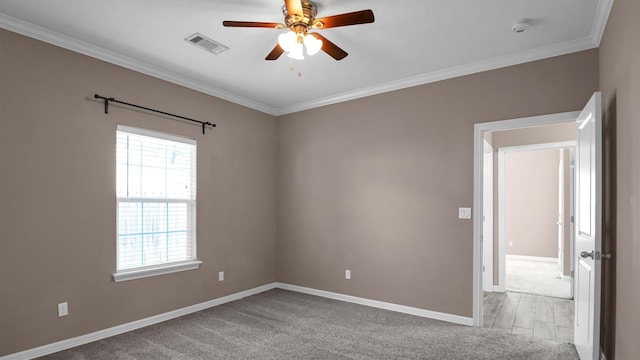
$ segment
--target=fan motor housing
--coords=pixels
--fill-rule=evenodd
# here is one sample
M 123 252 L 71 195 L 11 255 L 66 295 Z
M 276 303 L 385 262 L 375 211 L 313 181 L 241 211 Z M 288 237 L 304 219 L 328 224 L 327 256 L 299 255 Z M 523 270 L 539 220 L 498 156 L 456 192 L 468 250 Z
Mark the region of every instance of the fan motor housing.
M 283 14 L 285 17 L 285 23 L 287 27 L 291 28 L 297 25 L 303 25 L 308 28 L 308 27 L 312 26 L 313 23 L 317 14 L 316 5 L 309 1 L 303 0 L 301 1 L 303 14 L 288 14 L 286 6 L 283 6 Z

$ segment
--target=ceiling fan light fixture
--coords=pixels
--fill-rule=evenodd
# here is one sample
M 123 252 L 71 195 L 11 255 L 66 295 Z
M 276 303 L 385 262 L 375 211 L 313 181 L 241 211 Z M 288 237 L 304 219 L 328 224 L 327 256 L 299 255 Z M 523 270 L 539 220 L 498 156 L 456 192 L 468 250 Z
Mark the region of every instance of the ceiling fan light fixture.
M 296 60 L 304 60 L 303 49 L 303 44 L 301 43 L 296 43 L 289 51 L 287 55 L 288 57 L 293 59 Z
M 350 12 L 316 19 L 317 7 L 311 0 L 284 0 L 282 11 L 284 18 L 284 23 L 245 21 L 223 21 L 223 26 L 230 27 L 290 29 L 286 33 L 280 34 L 278 38 L 278 43 L 264 59 L 271 61 L 276 60 L 286 52 L 289 58 L 304 60 L 305 49 L 308 56 L 311 56 L 322 50 L 337 61 L 344 59 L 349 54 L 316 31 L 310 35 L 307 31 L 373 23 L 375 19 L 372 9 Z
M 321 40 L 310 34 L 308 34 L 304 37 L 303 41 L 304 45 L 306 48 L 307 55 L 312 56 L 318 53 L 321 49 L 323 44 L 322 40 Z
M 297 39 L 297 34 L 292 31 L 288 31 L 288 32 L 280 34 L 278 38 L 278 43 L 282 49 L 288 52 L 291 52 L 296 45 L 298 44 Z

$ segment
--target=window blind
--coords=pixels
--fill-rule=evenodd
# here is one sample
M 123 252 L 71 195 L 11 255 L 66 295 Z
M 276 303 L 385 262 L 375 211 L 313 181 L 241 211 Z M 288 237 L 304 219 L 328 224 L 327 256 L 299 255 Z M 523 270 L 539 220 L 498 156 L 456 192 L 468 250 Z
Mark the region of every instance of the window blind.
M 130 127 L 118 126 L 117 132 L 116 159 L 117 187 L 117 271 L 159 266 L 164 264 L 195 260 L 196 256 L 195 222 L 196 214 L 196 142 L 192 140 Z

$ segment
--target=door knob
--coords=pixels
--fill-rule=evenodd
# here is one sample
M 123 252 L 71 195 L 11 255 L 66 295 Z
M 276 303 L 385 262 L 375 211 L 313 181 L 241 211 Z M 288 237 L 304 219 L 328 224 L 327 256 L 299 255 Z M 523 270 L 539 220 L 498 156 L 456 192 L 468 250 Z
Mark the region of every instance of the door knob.
M 580 254 L 580 256 L 583 258 L 592 257 L 590 258 L 594 259 L 594 251 L 589 252 L 583 251 Z

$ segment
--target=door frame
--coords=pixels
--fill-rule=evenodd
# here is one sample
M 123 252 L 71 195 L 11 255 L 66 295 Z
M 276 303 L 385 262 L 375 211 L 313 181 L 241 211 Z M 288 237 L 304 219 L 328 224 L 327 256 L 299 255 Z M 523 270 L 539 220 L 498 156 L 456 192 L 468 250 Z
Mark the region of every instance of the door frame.
M 493 162 L 494 150 L 491 144 L 485 139 L 484 141 L 483 174 L 483 200 L 485 195 L 490 196 L 490 201 L 483 201 L 483 210 L 482 214 L 483 228 L 482 241 L 483 263 L 483 290 L 486 292 L 493 292 L 495 287 L 494 283 L 494 258 L 493 253 L 494 225 L 494 204 L 493 200 L 494 172 L 494 166 Z M 484 224 L 490 224 L 485 227 Z
M 485 132 L 492 131 L 507 130 L 520 128 L 563 123 L 576 121 L 581 112 L 577 111 L 512 119 L 474 124 L 474 155 L 473 182 L 474 186 L 473 191 L 473 213 L 478 214 L 482 214 L 483 204 L 483 173 L 484 139 Z M 481 327 L 483 323 L 483 274 L 482 270 L 483 256 L 481 240 L 482 230 L 482 218 L 476 215 L 473 220 L 473 325 Z
M 504 147 L 498 148 L 498 239 L 498 259 L 499 263 L 498 270 L 498 283 L 496 286 L 498 292 L 506 292 L 506 250 L 505 227 L 505 210 L 505 154 L 512 152 L 520 152 L 550 150 L 575 149 L 577 143 L 574 139 L 573 141 L 534 144 L 528 145 Z M 573 296 L 573 290 L 571 290 L 570 295 Z M 572 282 L 571 287 L 574 287 Z M 574 120 L 569 122 L 576 122 Z M 574 209 L 568 209 L 571 211 Z

